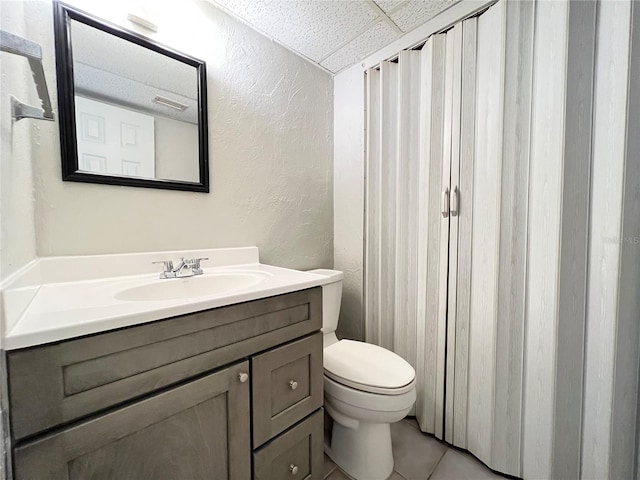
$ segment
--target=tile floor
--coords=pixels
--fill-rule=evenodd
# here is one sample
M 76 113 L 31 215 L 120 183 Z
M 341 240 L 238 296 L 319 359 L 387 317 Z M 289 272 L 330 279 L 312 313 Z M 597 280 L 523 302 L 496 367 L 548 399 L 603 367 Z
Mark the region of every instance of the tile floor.
M 421 432 L 414 418 L 407 418 L 391 426 L 394 460 L 394 471 L 388 480 L 492 480 L 507 478 L 494 473 L 471 455 L 449 447 L 432 436 Z M 324 473 L 324 480 L 347 480 L 351 478 L 343 472 L 325 454 Z

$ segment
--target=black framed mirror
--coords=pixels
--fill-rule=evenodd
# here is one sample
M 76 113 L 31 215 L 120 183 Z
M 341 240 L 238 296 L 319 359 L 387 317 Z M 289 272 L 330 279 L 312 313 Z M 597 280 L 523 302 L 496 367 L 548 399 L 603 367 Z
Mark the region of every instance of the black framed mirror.
M 206 70 L 205 62 L 163 46 L 135 33 L 92 16 L 61 2 L 54 1 L 54 22 L 63 180 L 71 181 L 203 192 L 209 192 Z

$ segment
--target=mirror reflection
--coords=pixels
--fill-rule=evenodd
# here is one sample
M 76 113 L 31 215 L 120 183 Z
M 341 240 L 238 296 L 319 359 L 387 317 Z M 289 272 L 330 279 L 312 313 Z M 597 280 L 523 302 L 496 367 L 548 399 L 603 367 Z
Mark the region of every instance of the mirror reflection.
M 80 171 L 111 175 L 188 181 L 196 183 L 199 179 L 198 156 L 197 73 L 196 68 L 74 20 L 71 23 L 78 165 Z
M 158 44 L 145 37 L 128 31 L 56 1 L 55 22 L 59 112 L 61 136 L 63 180 L 209 192 L 208 166 L 206 80 L 205 64 L 201 61 Z

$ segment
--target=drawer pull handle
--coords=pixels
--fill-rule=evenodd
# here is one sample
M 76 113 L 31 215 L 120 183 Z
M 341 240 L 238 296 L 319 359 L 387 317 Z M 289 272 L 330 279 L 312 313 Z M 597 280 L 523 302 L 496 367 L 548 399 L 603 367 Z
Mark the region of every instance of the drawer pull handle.
M 239 373 L 238 378 L 241 383 L 246 383 L 249 377 L 248 373 L 244 372 L 240 372 L 242 373 Z
M 292 390 L 296 390 L 298 387 L 298 382 L 294 380 L 290 380 L 289 385 L 291 389 Z
M 289 468 L 291 472 L 292 475 L 296 475 L 298 473 L 299 469 L 297 465 L 293 464 L 291 464 Z

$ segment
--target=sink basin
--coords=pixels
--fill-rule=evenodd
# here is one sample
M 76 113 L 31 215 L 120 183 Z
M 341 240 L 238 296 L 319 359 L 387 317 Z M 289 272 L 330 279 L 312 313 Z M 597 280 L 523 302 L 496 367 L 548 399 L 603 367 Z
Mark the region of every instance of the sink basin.
M 115 299 L 127 301 L 149 301 L 191 299 L 201 297 L 215 296 L 232 291 L 247 288 L 259 283 L 267 276 L 260 273 L 247 272 L 231 273 L 227 273 L 207 274 L 190 277 L 158 280 L 138 286 L 122 290 L 115 295 Z

